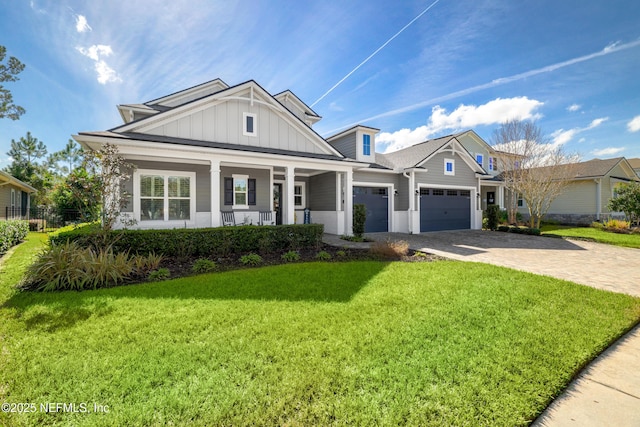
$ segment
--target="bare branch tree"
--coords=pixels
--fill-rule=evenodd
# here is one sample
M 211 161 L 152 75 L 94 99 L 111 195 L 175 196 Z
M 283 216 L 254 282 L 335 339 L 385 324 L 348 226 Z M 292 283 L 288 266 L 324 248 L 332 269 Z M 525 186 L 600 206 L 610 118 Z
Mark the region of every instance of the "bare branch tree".
M 539 228 L 541 219 L 547 212 L 554 200 L 563 193 L 572 182 L 576 172 L 576 163 L 579 159 L 578 155 L 565 153 L 561 144 L 553 144 L 549 139 L 535 123 L 528 121 L 511 120 L 504 123 L 495 131 L 492 139 L 493 147 L 499 152 L 498 159 L 499 167 L 503 172 L 501 176 L 506 187 L 510 192 L 508 199 L 509 222 L 514 223 L 518 207 L 517 202 L 518 198 L 522 198 L 526 204 L 530 215 L 529 222 L 531 227 Z

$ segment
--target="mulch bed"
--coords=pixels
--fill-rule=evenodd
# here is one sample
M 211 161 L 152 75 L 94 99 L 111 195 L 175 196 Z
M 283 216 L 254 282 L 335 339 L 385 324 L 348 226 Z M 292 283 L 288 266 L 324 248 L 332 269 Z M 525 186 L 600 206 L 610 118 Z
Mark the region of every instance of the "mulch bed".
M 339 262 L 365 260 L 378 260 L 412 262 L 430 262 L 445 259 L 445 258 L 430 254 L 426 254 L 410 250 L 406 256 L 391 258 L 384 258 L 371 254 L 369 249 L 349 248 L 344 248 L 323 244 L 316 250 L 302 250 L 298 251 L 301 258 L 293 263 L 308 262 Z M 170 279 L 190 276 L 195 274 L 191 270 L 195 261 L 204 257 L 164 257 L 159 267 L 169 269 L 170 273 Z M 239 256 L 222 258 L 207 258 L 216 263 L 216 272 L 227 271 L 254 267 L 241 264 Z M 288 263 L 282 259 L 282 253 L 260 253 L 263 261 L 259 266 L 266 266 L 283 264 Z M 326 252 L 331 255 L 331 259 L 327 261 L 321 261 L 316 259 L 316 255 L 322 251 Z

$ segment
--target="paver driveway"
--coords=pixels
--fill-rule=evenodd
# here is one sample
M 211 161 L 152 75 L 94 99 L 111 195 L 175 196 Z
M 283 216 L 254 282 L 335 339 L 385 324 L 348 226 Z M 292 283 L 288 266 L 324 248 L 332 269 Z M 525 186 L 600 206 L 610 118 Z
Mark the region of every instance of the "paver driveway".
M 376 240 L 407 240 L 412 249 L 428 252 L 458 260 L 483 262 L 551 276 L 602 289 L 640 296 L 640 249 L 625 248 L 591 242 L 567 240 L 557 238 L 521 235 L 510 233 L 473 230 L 433 232 L 416 235 L 397 233 L 372 233 L 367 235 Z

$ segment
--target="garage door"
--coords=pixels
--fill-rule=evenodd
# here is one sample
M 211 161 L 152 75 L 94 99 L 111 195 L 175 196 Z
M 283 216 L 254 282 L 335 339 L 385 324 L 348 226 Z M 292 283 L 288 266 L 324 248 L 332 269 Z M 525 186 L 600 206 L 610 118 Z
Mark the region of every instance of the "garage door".
M 388 191 L 386 187 L 381 188 L 371 187 L 358 187 L 354 186 L 353 189 L 354 196 L 353 201 L 354 204 L 364 204 L 366 208 L 366 213 L 365 232 L 388 232 Z
M 467 190 L 443 189 L 424 188 L 420 190 L 420 232 L 445 230 L 466 229 L 470 229 L 471 203 L 471 192 Z

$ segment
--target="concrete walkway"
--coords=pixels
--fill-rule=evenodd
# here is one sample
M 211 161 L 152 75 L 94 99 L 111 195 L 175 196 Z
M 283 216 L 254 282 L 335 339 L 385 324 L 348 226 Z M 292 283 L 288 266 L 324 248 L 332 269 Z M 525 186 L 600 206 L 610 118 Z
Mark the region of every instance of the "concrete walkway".
M 640 249 L 631 249 L 590 242 L 474 230 L 461 230 L 412 235 L 396 233 L 371 233 L 366 236 L 374 240 L 407 240 L 411 248 L 462 261 L 483 262 L 563 279 L 605 290 L 640 296 Z M 610 426 L 625 427 L 640 427 L 640 324 L 595 359 L 543 413 L 531 426 L 536 427 L 562 427 L 569 426 L 592 427 Z M 329 236 L 324 240 L 331 245 L 342 242 L 337 236 Z

